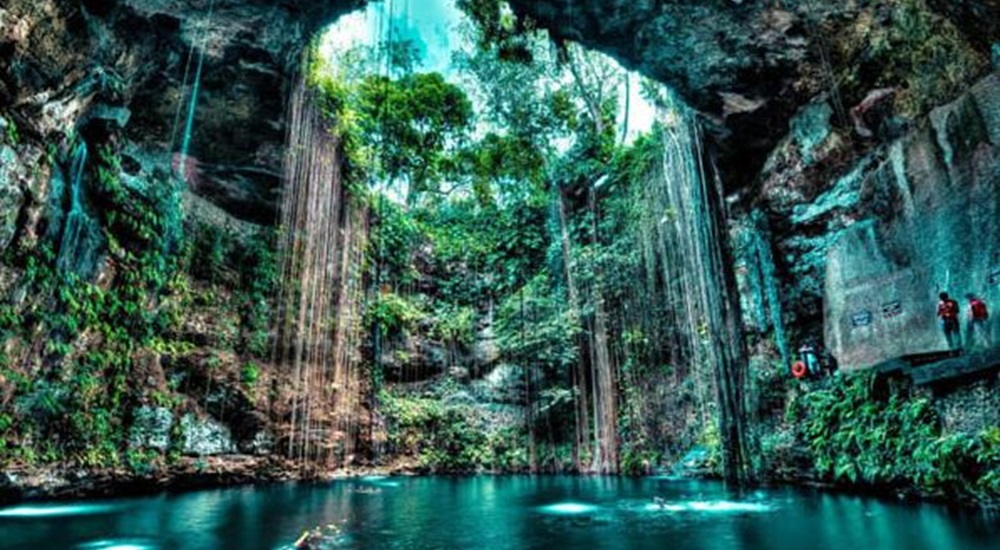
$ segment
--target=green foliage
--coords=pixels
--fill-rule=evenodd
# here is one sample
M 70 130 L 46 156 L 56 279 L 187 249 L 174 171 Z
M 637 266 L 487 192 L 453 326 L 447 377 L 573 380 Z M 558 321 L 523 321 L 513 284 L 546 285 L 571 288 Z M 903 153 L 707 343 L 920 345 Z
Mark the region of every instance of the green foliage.
M 17 124 L 11 119 L 7 118 L 2 118 L 6 122 L 5 126 L 4 137 L 7 145 L 16 146 L 20 143 L 20 137 Z
M 176 183 L 163 173 L 157 173 L 142 193 L 125 186 L 121 178 L 122 171 L 120 158 L 110 147 L 102 147 L 99 152 L 99 160 L 97 164 L 96 193 L 105 232 L 110 244 L 112 253 L 125 259 L 140 258 L 143 262 L 152 263 L 154 259 L 164 263 L 174 259 L 180 228 L 180 199 Z M 167 266 L 157 266 L 163 272 Z
M 353 197 L 364 197 L 371 176 L 397 191 L 405 184 L 408 203 L 415 204 L 423 195 L 447 193 L 440 186 L 443 178 L 448 178 L 455 164 L 452 157 L 467 139 L 473 117 L 472 104 L 462 89 L 448 82 L 438 73 L 412 73 L 420 55 L 412 41 L 394 41 L 382 45 L 379 51 L 349 51 L 339 60 L 340 66 L 331 64 L 320 55 L 318 43 L 314 43 L 308 62 L 308 82 L 314 92 L 315 100 L 329 120 L 331 132 L 340 138 L 346 179 Z M 381 75 L 379 70 L 357 72 L 356 66 L 380 67 L 385 54 L 396 71 L 390 76 Z
M 471 472 L 483 470 L 508 471 L 523 470 L 527 462 L 523 434 L 515 428 L 487 429 L 487 421 L 479 410 L 465 406 L 446 406 L 440 399 L 398 396 L 383 390 L 379 399 L 388 429 L 388 449 L 397 456 L 408 456 L 417 458 L 422 466 L 436 472 Z
M 127 380 L 132 366 L 132 358 L 127 351 L 89 351 L 75 363 L 70 384 L 72 397 L 69 404 L 69 426 L 63 426 L 58 432 L 69 436 L 65 447 L 80 464 L 90 467 L 115 466 L 120 461 L 119 450 L 125 445 L 124 414 L 129 397 Z
M 718 475 L 722 475 L 722 442 L 718 424 L 715 422 L 710 422 L 703 426 L 701 432 L 698 437 L 697 444 L 707 450 L 708 454 L 705 465 L 709 470 Z
M 802 433 L 812 453 L 817 472 L 830 479 L 858 484 L 911 485 L 931 495 L 953 498 L 996 499 L 1000 494 L 997 471 L 1000 460 L 1000 442 L 995 428 L 978 436 L 944 433 L 930 399 L 907 394 L 904 389 L 893 386 L 876 392 L 877 379 L 871 373 L 837 377 L 828 388 L 806 394 L 792 414 L 802 419 Z
M 422 447 L 420 457 L 423 465 L 436 471 L 454 471 L 461 472 L 474 471 L 491 463 L 491 456 L 488 436 L 480 427 L 481 421 L 476 417 L 474 409 L 465 410 L 445 407 L 438 418 L 430 418 L 425 427 L 428 444 Z
M 619 390 L 618 425 L 618 434 L 621 447 L 620 454 L 620 464 L 621 472 L 626 475 L 644 475 L 659 463 L 661 456 L 658 443 L 651 438 L 646 427 L 650 419 L 644 417 L 644 404 L 650 389 L 643 384 L 644 379 L 650 376 L 653 369 L 648 361 L 637 360 L 638 354 L 630 355 L 621 369 L 622 383 Z M 640 331 L 632 330 L 623 335 L 624 342 L 637 350 L 645 340 Z
M 542 368 L 551 375 L 562 373 L 578 359 L 576 340 L 582 329 L 576 314 L 561 295 L 552 291 L 548 274 L 544 271 L 526 283 L 521 290 L 504 301 L 498 311 L 496 327 L 499 347 L 503 356 L 514 363 L 530 359 L 531 364 Z
M 403 332 L 413 331 L 420 320 L 427 318 L 426 314 L 414 300 L 403 297 L 391 292 L 379 294 L 376 303 L 369 307 L 366 313 L 369 317 L 369 324 L 373 323 L 386 335 L 391 335 Z
M 431 337 L 441 341 L 464 346 L 471 345 L 475 338 L 475 311 L 470 307 L 458 307 L 450 305 L 445 305 L 439 307 L 434 313 L 430 333 Z
M 256 357 L 265 357 L 268 353 L 269 326 L 271 322 L 271 301 L 278 288 L 280 269 L 276 249 L 276 235 L 274 231 L 262 230 L 251 236 L 239 251 L 236 265 L 241 276 L 241 284 L 237 295 L 242 326 L 240 350 Z
M 130 355 L 125 352 L 105 350 L 88 352 L 80 356 L 58 379 L 24 379 L 18 382 L 18 397 L 14 406 L 15 415 L 22 420 L 16 434 L 4 434 L 21 440 L 37 438 L 45 442 L 41 456 L 28 458 L 49 461 L 65 458 L 87 467 L 117 466 L 120 459 L 119 450 L 124 446 L 125 436 L 123 422 L 130 398 L 127 380 L 132 363 Z M 0 460 L 17 459 L 16 455 L 0 456 Z
M 502 298 L 515 291 L 543 263 L 547 239 L 545 228 L 546 208 L 533 197 L 525 197 L 502 208 L 492 205 L 482 208 L 474 198 L 458 199 L 432 206 L 427 206 L 415 213 L 427 250 L 433 256 L 424 260 L 430 263 L 434 283 L 442 300 L 458 305 L 474 307 L 480 305 L 485 297 Z
M 660 457 L 658 452 L 647 450 L 638 450 L 630 447 L 626 447 L 621 450 L 620 465 L 620 470 L 622 474 L 632 476 L 640 476 L 647 475 L 654 466 L 658 463 Z
M 160 456 L 156 451 L 145 449 L 129 449 L 125 455 L 125 464 L 133 474 L 140 476 L 150 476 L 157 470 Z
M 12 408 L 0 409 L 0 414 L 23 420 L 0 435 L 7 442 L 18 442 L 16 452 L 7 444 L 0 446 L 0 461 L 71 461 L 86 467 L 119 466 L 125 458 L 127 412 L 141 396 L 142 389 L 129 384 L 137 353 L 147 347 L 171 347 L 162 337 L 176 320 L 166 309 L 157 305 L 173 291 L 178 262 L 180 200 L 173 185 L 162 176 L 155 177 L 142 191 L 128 186 L 122 181 L 119 158 L 110 148 L 102 148 L 93 169 L 94 192 L 115 278 L 98 284 L 56 269 L 56 255 L 50 243 L 43 242 L 33 247 L 19 245 L 4 261 L 24 269 L 20 284 L 30 297 L 18 311 L 8 310 L 0 318 L 5 332 L 19 334 L 27 340 L 43 338 L 46 343 L 41 358 L 46 368 L 30 378 L 11 372 L 4 377 L 15 381 Z
M 259 380 L 261 373 L 260 367 L 256 363 L 248 362 L 243 365 L 241 372 L 241 382 L 248 387 L 253 387 Z
M 190 258 L 189 262 L 191 274 L 200 279 L 213 283 L 222 282 L 230 279 L 229 260 L 237 247 L 236 237 L 229 228 L 206 223 L 199 223 L 193 230 L 189 254 Z
M 544 189 L 544 173 L 546 160 L 543 153 L 533 142 L 523 136 L 498 134 L 491 132 L 478 141 L 457 152 L 448 171 L 455 180 L 470 188 L 479 206 L 486 208 L 499 203 L 509 203 L 540 192 Z
M 466 139 L 472 120 L 472 105 L 462 89 L 445 81 L 440 73 L 416 73 L 394 79 L 373 75 L 366 78 L 359 84 L 356 101 L 359 115 L 359 129 L 364 140 L 378 149 L 380 160 L 378 176 L 390 185 L 404 181 L 408 186 L 408 202 L 413 205 L 420 195 L 428 192 L 441 193 L 440 182 L 448 165 L 446 161 L 451 149 Z
M 630 146 L 615 149 L 608 172 L 613 181 L 609 183 L 629 189 L 647 180 L 651 172 L 662 159 L 662 144 L 660 134 L 663 126 L 654 126 L 654 132 L 640 137 Z M 638 209 L 628 208 L 633 212 Z
M 187 270 L 194 278 L 212 285 L 197 292 L 191 292 L 184 277 L 175 277 L 172 281 L 174 295 L 189 296 L 194 306 L 220 308 L 230 307 L 239 315 L 238 340 L 232 342 L 238 351 L 259 358 L 267 357 L 269 350 L 269 331 L 273 300 L 278 288 L 280 268 L 277 252 L 277 229 L 263 228 L 241 237 L 230 227 L 201 222 L 188 229 L 192 234 L 185 251 Z M 232 292 L 232 304 L 219 303 L 220 291 L 224 288 Z
M 501 47 L 457 52 L 454 57 L 454 64 L 468 75 L 476 96 L 484 99 L 485 107 L 480 115 L 490 132 L 468 151 L 478 157 L 478 163 L 472 165 L 479 186 L 491 179 L 503 180 L 513 175 L 516 179 L 503 182 L 506 189 L 533 189 L 541 191 L 549 172 L 549 162 L 559 155 L 557 143 L 575 138 L 577 132 L 583 129 L 583 102 L 579 99 L 578 88 L 567 85 L 567 75 L 553 54 L 550 42 L 542 37 L 525 35 L 523 47 L 534 61 L 530 63 L 510 62 Z
M 17 308 L 9 304 L 0 304 L 0 336 L 5 335 L 10 335 L 10 333 L 20 328 L 23 324 L 23 320 L 19 311 Z
M 399 285 L 406 286 L 413 282 L 419 275 L 413 265 L 413 258 L 422 238 L 421 229 L 411 215 L 400 205 L 381 196 L 376 207 L 377 224 L 370 237 L 368 254 L 374 256 L 373 261 L 378 263 L 382 271 L 381 280 L 394 282 Z
M 477 41 L 480 49 L 485 50 L 496 49 L 498 57 L 506 61 L 528 64 L 534 60 L 529 44 L 530 40 L 529 32 L 534 29 L 531 21 L 517 18 L 506 1 L 502 0 L 458 0 L 456 4 L 473 22 L 477 31 Z
M 352 77 L 345 74 L 349 72 L 333 66 L 320 55 L 320 45 L 318 39 L 311 44 L 306 66 L 307 74 L 307 83 L 312 89 L 312 99 L 319 107 L 330 124 L 330 132 L 339 138 L 342 162 L 341 169 L 343 181 L 351 197 L 362 199 L 368 195 L 367 185 L 372 170 L 373 156 L 371 143 L 365 141 L 360 125 L 363 114 L 358 110 L 357 86 Z M 371 60 L 359 56 L 350 55 L 341 61 L 349 66 L 362 66 Z

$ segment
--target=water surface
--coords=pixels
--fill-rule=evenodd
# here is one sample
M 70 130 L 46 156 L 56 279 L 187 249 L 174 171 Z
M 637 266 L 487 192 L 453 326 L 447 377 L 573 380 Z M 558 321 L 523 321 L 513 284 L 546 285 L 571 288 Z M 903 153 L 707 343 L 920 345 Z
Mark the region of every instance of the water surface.
M 760 550 L 764 549 L 857 550 L 966 550 L 995 549 L 1000 538 L 1000 521 L 980 514 L 955 512 L 935 505 L 916 505 L 791 489 L 759 491 L 744 495 L 729 493 L 718 483 L 648 479 L 555 477 L 387 478 L 374 477 L 315 485 L 298 484 L 210 491 L 114 501 L 25 505 L 0 510 L 0 547 L 4 550 L 68 549 L 91 550 L 268 550 L 286 548 L 307 528 L 323 526 L 331 533 L 330 548 L 423 550 L 438 549 L 595 549 Z

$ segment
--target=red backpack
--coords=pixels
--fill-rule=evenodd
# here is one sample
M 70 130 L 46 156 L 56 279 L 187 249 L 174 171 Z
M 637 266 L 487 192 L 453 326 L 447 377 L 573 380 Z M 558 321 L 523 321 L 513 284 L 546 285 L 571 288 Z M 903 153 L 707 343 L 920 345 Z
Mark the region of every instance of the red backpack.
M 947 299 L 939 303 L 938 312 L 939 317 L 944 320 L 950 320 L 957 319 L 959 312 L 959 307 L 957 302 L 951 299 Z
M 988 317 L 987 307 L 985 303 L 979 299 L 975 299 L 970 302 L 971 314 L 973 320 L 986 320 Z

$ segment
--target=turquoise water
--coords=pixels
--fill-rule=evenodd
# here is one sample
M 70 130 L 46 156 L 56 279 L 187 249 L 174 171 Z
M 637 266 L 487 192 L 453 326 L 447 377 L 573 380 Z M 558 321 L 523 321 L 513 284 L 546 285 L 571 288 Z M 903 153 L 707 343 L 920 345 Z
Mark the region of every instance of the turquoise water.
M 188 550 L 243 550 L 288 548 L 307 527 L 326 526 L 325 548 L 387 549 L 678 549 L 913 550 L 930 549 L 953 550 L 995 549 L 1000 539 L 1000 518 L 956 512 L 934 505 L 910 505 L 865 498 L 788 489 L 764 490 L 740 496 L 727 492 L 720 484 L 651 478 L 635 479 L 557 477 L 386 478 L 374 477 L 315 485 L 289 485 L 209 491 L 113 501 L 24 505 L 0 510 L 0 546 L 3 550 L 44 549 L 117 550 L 183 549 Z

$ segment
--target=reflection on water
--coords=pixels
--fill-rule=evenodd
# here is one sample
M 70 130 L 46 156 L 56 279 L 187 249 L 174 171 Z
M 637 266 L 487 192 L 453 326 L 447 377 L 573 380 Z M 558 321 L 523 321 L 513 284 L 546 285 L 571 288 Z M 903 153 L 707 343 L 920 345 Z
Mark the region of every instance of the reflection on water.
M 112 512 L 115 507 L 108 505 L 101 505 L 94 504 L 90 505 L 62 505 L 40 506 L 29 505 L 0 509 L 0 518 L 30 518 L 57 517 L 83 515 L 103 514 Z
M 575 502 L 564 502 L 541 507 L 540 510 L 545 513 L 565 515 L 585 514 L 597 511 L 599 507 L 594 505 Z
M 136 539 L 112 539 L 110 540 L 100 540 L 81 544 L 76 548 L 79 550 L 157 550 L 159 547 L 155 541 Z
M 773 504 L 754 502 L 719 501 L 669 501 L 659 498 L 651 500 L 636 502 L 624 502 L 620 504 L 622 508 L 638 512 L 657 513 L 655 512 L 724 514 L 729 513 L 756 513 L 773 512 L 777 509 Z
M 0 510 L 0 547 L 5 550 L 52 549 L 101 550 L 270 550 L 287 548 L 308 529 L 321 528 L 327 548 L 384 549 L 547 549 L 564 548 L 639 549 L 746 550 L 780 549 L 979 550 L 993 547 L 1000 534 L 1000 521 L 975 514 L 962 514 L 931 505 L 906 505 L 864 498 L 782 489 L 745 495 L 728 493 L 720 484 L 677 480 L 562 477 L 389 478 L 373 477 L 321 485 L 287 485 L 202 492 L 100 503 L 19 506 Z

